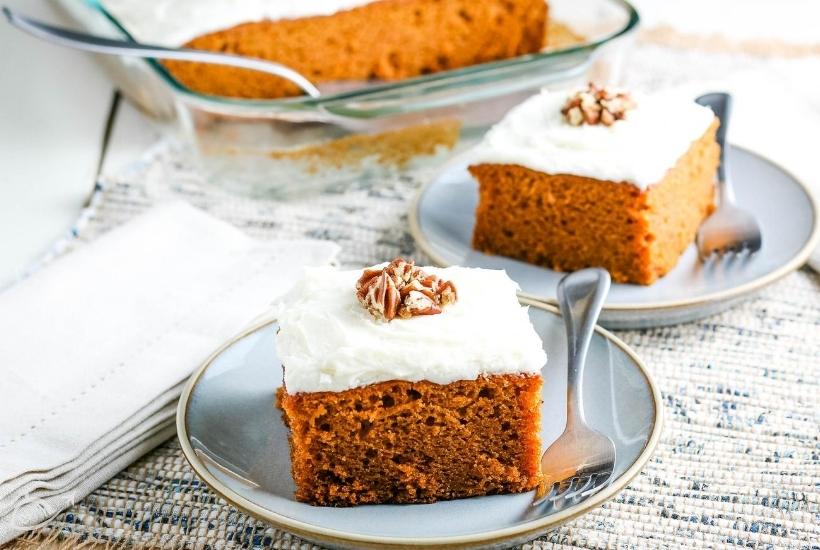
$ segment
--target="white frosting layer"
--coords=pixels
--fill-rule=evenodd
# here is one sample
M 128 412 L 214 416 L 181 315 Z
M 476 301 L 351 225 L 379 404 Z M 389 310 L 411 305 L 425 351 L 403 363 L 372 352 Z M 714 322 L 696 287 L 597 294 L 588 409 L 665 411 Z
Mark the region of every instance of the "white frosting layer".
M 104 7 L 117 18 L 124 27 L 139 41 L 171 46 L 178 46 L 198 36 L 231 27 L 243 23 L 264 20 L 294 19 L 308 16 L 327 15 L 365 5 L 374 0 L 100 0 Z
M 328 268 L 310 269 L 302 281 L 279 305 L 279 331 L 276 338 L 279 356 L 284 366 L 284 385 L 290 393 L 344 390 L 390 380 L 418 381 L 423 380 L 444 384 L 459 380 L 472 380 L 483 374 L 539 373 L 546 360 L 541 341 L 530 323 L 526 307 L 519 305 L 516 296 L 517 285 L 502 271 L 453 267 L 441 269 L 425 267 L 425 271 L 454 282 L 459 299 L 440 314 L 381 322 L 375 320 L 356 299 L 355 284 L 362 271 L 339 271 Z
M 628 112 L 627 119 L 615 122 L 612 126 L 590 125 L 573 126 L 567 123 L 560 111 L 569 94 L 545 90 L 510 111 L 503 120 L 491 129 L 480 144 L 467 155 L 472 164 L 484 163 L 515 164 L 549 174 L 568 174 L 604 180 L 629 182 L 642 189 L 661 180 L 666 173 L 689 148 L 691 144 L 702 136 L 714 119 L 713 113 L 707 108 L 694 103 L 691 98 L 670 93 L 649 96 L 633 95 L 638 106 Z

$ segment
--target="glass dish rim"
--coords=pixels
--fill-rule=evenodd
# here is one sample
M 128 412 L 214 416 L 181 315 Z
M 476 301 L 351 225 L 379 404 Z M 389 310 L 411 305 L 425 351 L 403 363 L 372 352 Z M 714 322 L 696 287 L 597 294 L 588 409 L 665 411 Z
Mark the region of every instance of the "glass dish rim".
M 618 6 L 626 12 L 627 20 L 622 27 L 595 40 L 564 48 L 519 56 L 512 58 L 459 68 L 332 94 L 314 98 L 304 96 L 276 99 L 254 99 L 225 97 L 203 94 L 190 89 L 175 78 L 155 59 L 145 60 L 152 70 L 175 93 L 204 106 L 211 105 L 215 108 L 246 108 L 255 110 L 278 111 L 315 110 L 334 103 L 363 100 L 387 91 L 399 91 L 428 84 L 446 84 L 448 80 L 457 81 L 465 77 L 478 77 L 509 68 L 525 68 L 547 61 L 564 59 L 581 54 L 591 55 L 597 49 L 636 30 L 640 22 L 639 12 L 629 0 L 602 0 Z M 102 0 L 84 0 L 85 4 L 101 15 L 128 40 L 134 39 L 117 18 L 102 5 Z

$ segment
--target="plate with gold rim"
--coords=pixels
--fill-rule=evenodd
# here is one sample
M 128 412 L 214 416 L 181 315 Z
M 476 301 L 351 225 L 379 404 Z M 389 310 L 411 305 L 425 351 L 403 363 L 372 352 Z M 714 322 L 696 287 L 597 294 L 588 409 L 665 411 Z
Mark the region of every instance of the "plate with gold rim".
M 676 324 L 701 318 L 718 312 L 774 282 L 803 265 L 820 242 L 820 207 L 808 187 L 782 167 L 758 154 L 733 145 L 728 150 L 728 162 L 732 168 L 736 199 L 739 206 L 752 212 L 761 224 L 764 244 L 758 253 L 733 260 L 700 262 L 694 244 L 686 250 L 673 270 L 650 286 L 613 284 L 600 318 L 601 325 L 615 329 L 644 328 Z M 420 191 L 410 210 L 410 228 L 418 247 L 436 264 L 503 269 L 521 288 L 521 296 L 554 304 L 557 283 L 563 274 L 547 268 L 504 257 L 485 254 L 472 249 L 471 240 L 478 197 L 476 184 L 467 171 L 465 160 L 454 160 Z
M 411 546 L 451 548 L 484 548 L 519 543 L 532 539 L 580 515 L 593 510 L 622 490 L 647 462 L 659 440 L 662 422 L 661 396 L 646 367 L 630 348 L 604 329 L 598 328 L 592 339 L 583 387 L 586 418 L 590 425 L 611 437 L 616 445 L 617 458 L 613 482 L 602 491 L 561 510 L 532 506 L 533 493 L 485 496 L 426 504 L 370 505 L 345 508 L 317 507 L 294 500 L 287 431 L 274 401 L 282 377 L 274 338 L 277 328 L 275 321 L 257 325 L 230 341 L 207 360 L 186 385 L 178 407 L 177 428 L 184 455 L 207 486 L 244 512 L 318 544 L 336 548 L 395 548 Z M 563 432 L 566 415 L 566 347 L 563 321 L 555 307 L 522 298 L 549 358 L 541 373 L 544 377 L 541 436 L 543 449 Z

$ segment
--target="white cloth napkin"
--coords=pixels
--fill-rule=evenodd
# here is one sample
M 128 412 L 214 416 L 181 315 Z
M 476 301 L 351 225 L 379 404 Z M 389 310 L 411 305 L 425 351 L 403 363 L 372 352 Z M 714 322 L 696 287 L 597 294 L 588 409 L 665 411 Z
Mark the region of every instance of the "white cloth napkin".
M 331 263 L 339 248 L 332 243 L 306 240 L 260 242 L 182 202 L 162 205 L 59 259 L 0 295 L 0 545 L 83 497 L 128 464 L 173 434 L 175 405 L 185 379 L 215 349 L 268 309 L 273 300 L 291 287 L 305 266 Z

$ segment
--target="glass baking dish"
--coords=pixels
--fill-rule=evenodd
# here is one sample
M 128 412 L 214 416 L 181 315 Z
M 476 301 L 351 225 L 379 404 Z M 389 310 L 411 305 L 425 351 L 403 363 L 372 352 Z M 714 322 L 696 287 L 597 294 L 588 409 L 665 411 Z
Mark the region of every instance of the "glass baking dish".
M 243 194 L 281 198 L 332 187 L 343 187 L 349 183 L 417 166 L 439 163 L 471 144 L 513 106 L 543 87 L 570 87 L 588 80 L 616 84 L 625 52 L 639 20 L 638 12 L 625 0 L 549 0 L 548 46 L 543 52 L 389 83 L 354 83 L 352 89 L 334 91 L 319 98 L 299 97 L 270 100 L 252 100 L 203 95 L 180 84 L 159 62 L 124 59 L 108 63 L 125 94 L 154 115 L 175 118 L 182 141 L 197 160 L 208 181 Z M 104 35 L 133 38 L 126 24 L 105 8 L 104 0 L 57 0 L 64 10 L 87 29 Z

